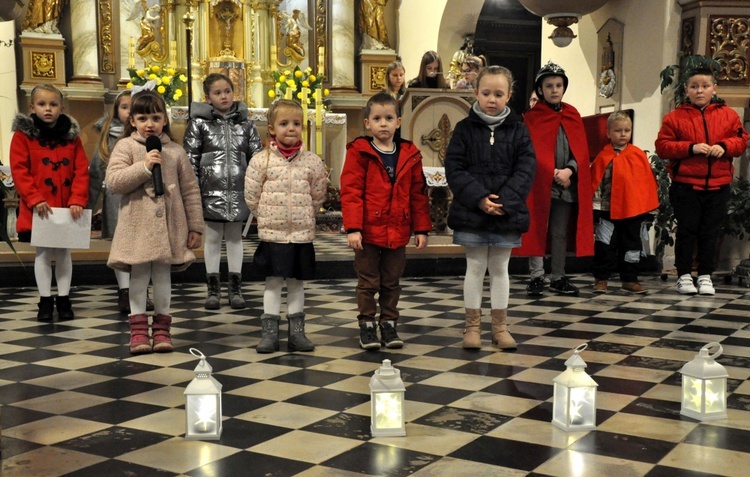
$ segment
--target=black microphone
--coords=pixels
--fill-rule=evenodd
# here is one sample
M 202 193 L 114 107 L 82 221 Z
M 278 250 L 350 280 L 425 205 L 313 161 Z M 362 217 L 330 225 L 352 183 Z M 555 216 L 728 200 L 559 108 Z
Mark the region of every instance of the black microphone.
M 154 164 L 152 170 L 154 193 L 157 196 L 162 196 L 164 192 L 161 165 L 159 164 Z M 160 138 L 157 136 L 148 136 L 146 139 L 146 147 L 148 153 L 153 150 L 162 151 L 162 144 Z

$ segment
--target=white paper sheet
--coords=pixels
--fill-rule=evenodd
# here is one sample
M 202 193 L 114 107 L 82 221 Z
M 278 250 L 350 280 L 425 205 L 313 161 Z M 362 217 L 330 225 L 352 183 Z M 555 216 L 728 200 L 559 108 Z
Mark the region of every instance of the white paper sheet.
M 73 220 L 69 208 L 53 208 L 53 212 L 45 219 L 40 218 L 34 209 L 33 217 L 31 245 L 39 247 L 81 249 L 90 249 L 92 211 L 84 208 L 82 217 L 77 221 Z

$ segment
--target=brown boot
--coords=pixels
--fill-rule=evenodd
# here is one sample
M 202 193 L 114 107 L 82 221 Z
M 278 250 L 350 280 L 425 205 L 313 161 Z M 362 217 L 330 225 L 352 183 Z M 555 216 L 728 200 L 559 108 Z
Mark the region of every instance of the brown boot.
M 481 349 L 481 309 L 470 309 L 466 308 L 466 323 L 464 331 L 464 335 L 462 345 L 464 349 Z
M 154 315 L 152 327 L 153 347 L 153 352 L 169 352 L 173 351 L 173 346 L 170 331 L 170 327 L 172 319 L 169 315 L 158 314 Z
M 491 309 L 492 325 L 492 343 L 501 349 L 513 349 L 517 348 L 516 342 L 508 331 L 507 320 L 507 309 Z
M 151 353 L 152 350 L 149 338 L 148 317 L 146 314 L 129 315 L 130 333 L 130 350 L 131 354 L 140 354 Z

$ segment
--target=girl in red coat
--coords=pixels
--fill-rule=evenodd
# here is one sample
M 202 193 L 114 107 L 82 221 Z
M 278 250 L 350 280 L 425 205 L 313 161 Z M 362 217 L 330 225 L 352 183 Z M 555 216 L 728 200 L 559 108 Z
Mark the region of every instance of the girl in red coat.
M 401 123 L 398 101 L 384 91 L 371 97 L 365 108 L 365 127 L 374 137 L 361 137 L 348 144 L 345 162 L 341 176 L 341 201 L 344 226 L 348 234 L 348 245 L 355 250 L 354 266 L 358 277 L 356 292 L 359 311 L 360 345 L 363 349 L 380 349 L 381 343 L 388 348 L 401 348 L 403 344 L 396 331 L 396 322 L 400 316 L 397 307 L 401 289 L 399 282 L 405 267 L 405 248 L 414 232 L 417 250 L 426 247 L 431 224 L 428 198 L 422 167 L 422 157 L 418 148 L 411 141 L 401 140 L 394 141 L 394 135 Z M 382 340 L 377 340 L 375 315 L 378 302 L 380 306 L 379 325 Z M 377 303 L 375 294 L 380 294 Z
M 88 201 L 89 179 L 88 162 L 79 134 L 81 129 L 75 120 L 63 114 L 62 91 L 51 85 L 42 84 L 33 88 L 30 98 L 30 116 L 17 115 L 13 124 L 14 135 L 11 142 L 10 155 L 11 172 L 21 201 L 16 228 L 21 242 L 31 242 L 33 211 L 42 219 L 46 219 L 53 213 L 51 208 L 70 208 L 72 219 L 79 220 Z M 35 277 L 40 295 L 37 318 L 40 322 L 53 320 L 55 300 L 51 295 L 52 265 L 54 260 L 58 296 L 56 300 L 59 320 L 74 319 L 69 294 L 72 275 L 72 264 L 70 249 L 64 248 L 37 247 L 34 267 Z
M 568 86 L 568 79 L 563 69 L 550 61 L 537 74 L 534 86 L 540 101 L 524 115 L 524 120 L 530 133 L 537 159 L 537 168 L 533 186 L 527 202 L 531 216 L 530 230 L 522 236 L 522 247 L 513 251 L 520 256 L 530 256 L 529 263 L 531 279 L 527 289 L 529 295 L 538 296 L 543 294 L 545 283 L 543 259 L 547 249 L 548 235 L 551 248 L 551 260 L 550 289 L 561 294 L 578 295 L 578 290 L 565 275 L 565 263 L 569 240 L 573 239 L 576 256 L 593 256 L 593 217 L 591 183 L 589 173 L 589 152 L 583 123 L 580 115 L 574 107 L 561 101 Z
M 711 275 L 715 268 L 716 248 L 722 222 L 726 216 L 733 171 L 733 158 L 742 155 L 747 148 L 748 136 L 737 113 L 726 105 L 723 100 L 713 98 L 718 88 L 713 73 L 710 69 L 696 69 L 687 73 L 685 92 L 691 102 L 682 104 L 664 118 L 655 145 L 658 156 L 669 161 L 668 168 L 672 182 L 670 189 L 670 199 L 678 225 L 675 243 L 675 264 L 678 276 L 677 291 L 682 294 L 715 295 Z M 693 252 L 697 245 L 698 271 L 697 288 L 691 275 Z

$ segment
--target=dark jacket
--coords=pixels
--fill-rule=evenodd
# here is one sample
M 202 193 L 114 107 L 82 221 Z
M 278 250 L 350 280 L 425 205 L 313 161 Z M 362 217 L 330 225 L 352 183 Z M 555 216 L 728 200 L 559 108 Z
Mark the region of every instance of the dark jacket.
M 215 112 L 211 104 L 194 102 L 191 108 L 191 118 L 184 136 L 183 145 L 197 176 L 201 192 L 204 218 L 208 221 L 242 222 L 248 218 L 249 212 L 244 199 L 244 182 L 248 163 L 253 155 L 261 151 L 262 147 L 259 134 L 253 122 L 248 116 L 248 110 L 245 103 L 236 101 L 235 106 L 229 113 L 223 116 Z
M 396 167 L 396 179 L 393 185 L 379 155 L 367 137 L 359 137 L 347 145 L 347 153 L 340 180 L 341 188 L 340 193 L 344 225 L 347 232 L 361 231 L 362 242 L 386 248 L 395 249 L 407 245 L 413 232 L 427 234 L 431 229 L 429 203 L 422 166 L 422 157 L 420 151 L 412 142 L 404 140 L 398 141 L 398 159 Z
M 669 160 L 668 170 L 673 181 L 688 184 L 701 189 L 714 189 L 731 183 L 733 176 L 733 163 L 732 158 L 742 155 L 747 148 L 748 136 L 737 113 L 722 102 L 711 103 L 702 110 L 689 103 L 684 103 L 664 117 L 655 145 L 657 156 Z M 692 152 L 692 146 L 699 143 L 705 143 L 711 145 L 720 144 L 725 151 L 724 156 L 718 158 L 701 155 L 696 156 Z
M 519 116 L 512 111 L 502 124 L 495 129 L 493 143 L 490 127 L 471 109 L 468 117 L 456 125 L 446 155 L 446 177 L 453 196 L 448 216 L 448 226 L 455 230 L 484 230 L 494 232 L 524 232 L 528 230 L 530 221 L 526 200 L 533 183 L 536 165 L 536 159 L 528 130 Z M 490 215 L 479 209 L 479 201 L 492 193 L 497 194 L 506 214 L 499 216 Z

